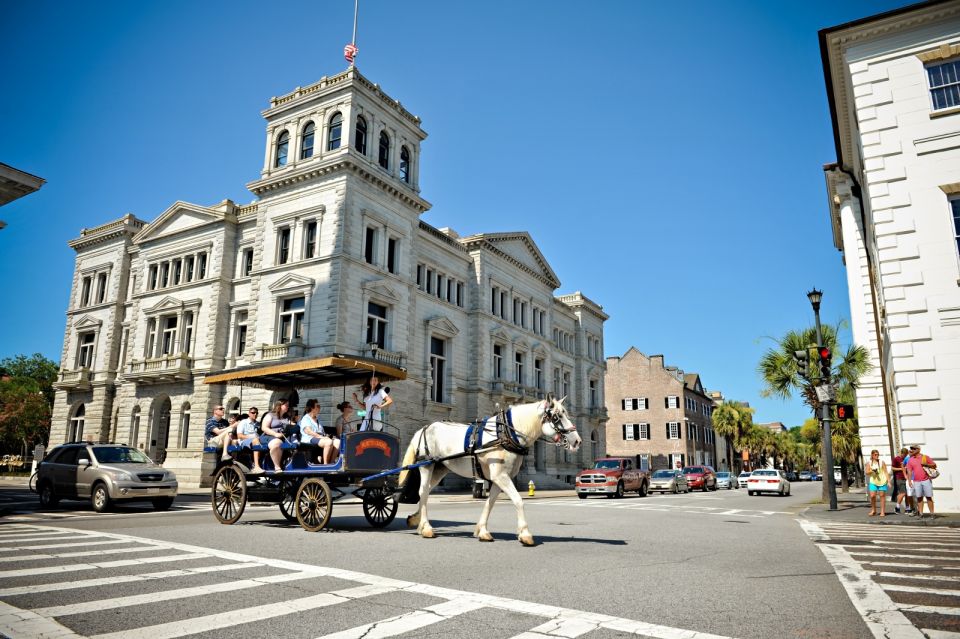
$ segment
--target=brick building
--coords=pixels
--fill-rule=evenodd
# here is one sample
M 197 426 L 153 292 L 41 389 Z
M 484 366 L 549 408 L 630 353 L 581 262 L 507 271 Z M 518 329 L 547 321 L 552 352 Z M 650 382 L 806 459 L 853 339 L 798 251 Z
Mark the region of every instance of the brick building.
M 608 357 L 605 379 L 606 403 L 608 418 L 606 433 L 607 452 L 611 455 L 636 457 L 639 468 L 658 469 L 693 464 L 714 465 L 716 460 L 715 436 L 711 418 L 714 402 L 706 393 L 698 374 L 685 372 L 676 367 L 664 365 L 664 355 L 647 356 L 632 347 L 621 357 Z

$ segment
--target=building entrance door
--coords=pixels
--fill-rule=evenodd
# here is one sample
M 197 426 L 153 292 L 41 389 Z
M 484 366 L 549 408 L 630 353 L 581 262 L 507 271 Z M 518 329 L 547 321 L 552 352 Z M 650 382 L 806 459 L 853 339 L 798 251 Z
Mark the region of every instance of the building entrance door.
M 151 428 L 150 438 L 148 442 L 148 456 L 158 464 L 162 464 L 165 460 L 168 443 L 170 424 L 171 403 L 169 398 L 164 398 L 158 405 L 154 413 Z

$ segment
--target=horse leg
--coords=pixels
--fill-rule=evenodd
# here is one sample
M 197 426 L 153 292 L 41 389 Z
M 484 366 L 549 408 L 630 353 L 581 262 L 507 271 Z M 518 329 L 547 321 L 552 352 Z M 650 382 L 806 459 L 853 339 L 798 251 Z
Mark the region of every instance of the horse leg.
M 429 485 L 432 470 L 432 466 L 428 465 L 419 468 L 420 477 L 419 492 L 419 497 L 417 509 L 414 513 L 407 517 L 407 527 L 418 527 L 418 533 L 421 519 L 421 515 L 426 498 L 424 487 Z M 430 493 L 428 489 L 427 494 Z
M 506 472 L 500 472 L 493 476 L 493 480 L 500 486 L 503 491 L 510 499 L 516 508 L 517 512 L 518 539 L 525 546 L 534 546 L 534 538 L 528 529 L 524 514 L 522 499 L 513 484 L 512 479 Z
M 418 530 L 421 536 L 425 538 L 434 538 L 436 535 L 428 520 L 427 507 L 427 498 L 432 491 L 448 473 L 448 469 L 444 466 L 439 466 L 434 469 L 427 487 L 421 486 L 421 491 L 426 491 L 422 498 L 422 506 Z
M 479 519 L 475 529 L 474 536 L 481 541 L 486 541 L 490 542 L 495 541 L 487 528 L 488 519 L 494 505 L 501 491 L 500 487 L 495 483 L 491 483 L 487 500 L 484 505 Z

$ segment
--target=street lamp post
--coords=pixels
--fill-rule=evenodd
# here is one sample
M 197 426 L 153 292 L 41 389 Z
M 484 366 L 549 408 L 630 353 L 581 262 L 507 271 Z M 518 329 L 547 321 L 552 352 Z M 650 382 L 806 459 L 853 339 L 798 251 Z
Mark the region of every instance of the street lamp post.
M 826 401 L 820 401 L 820 417 L 822 424 L 822 459 L 824 467 L 824 480 L 828 490 L 829 510 L 838 510 L 836 488 L 833 469 L 833 464 L 830 404 Z M 824 346 L 822 336 L 819 311 L 823 293 L 815 288 L 806 294 L 814 310 L 818 353 L 820 348 Z M 828 386 L 831 381 L 829 372 L 821 378 L 820 383 Z

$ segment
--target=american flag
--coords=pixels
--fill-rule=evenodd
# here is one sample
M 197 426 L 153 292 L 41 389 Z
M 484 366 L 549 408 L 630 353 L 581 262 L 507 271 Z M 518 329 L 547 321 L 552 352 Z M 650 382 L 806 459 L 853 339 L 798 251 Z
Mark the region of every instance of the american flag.
M 352 64 L 354 63 L 354 59 L 358 52 L 358 48 L 352 43 L 348 43 L 344 48 L 344 57 L 348 62 Z

